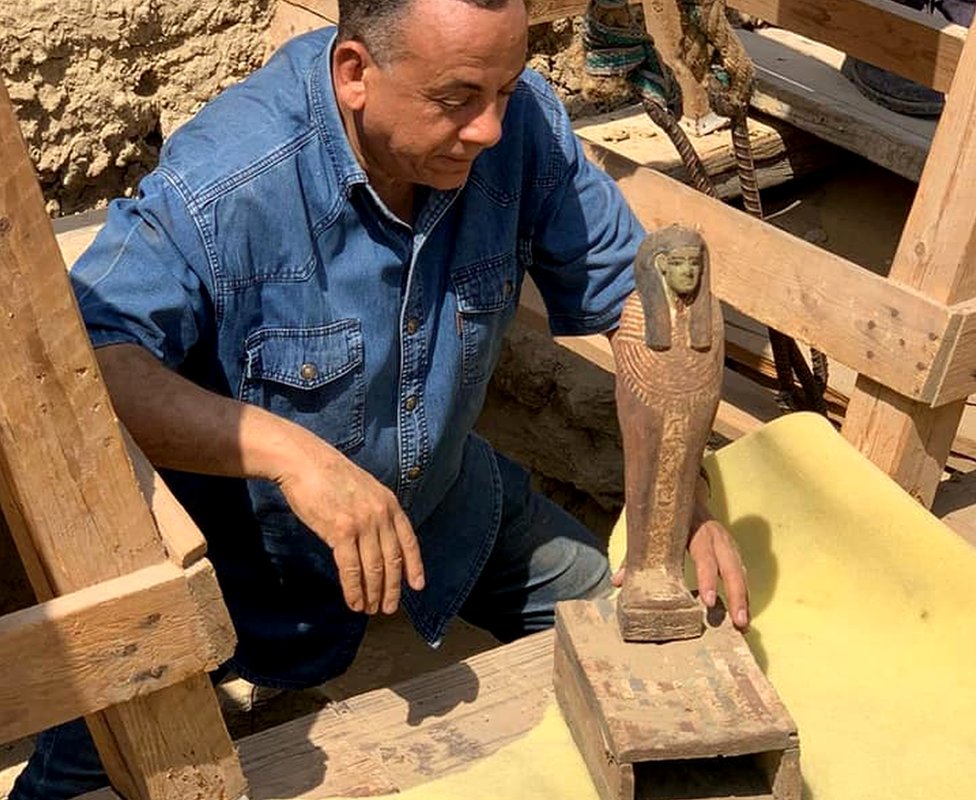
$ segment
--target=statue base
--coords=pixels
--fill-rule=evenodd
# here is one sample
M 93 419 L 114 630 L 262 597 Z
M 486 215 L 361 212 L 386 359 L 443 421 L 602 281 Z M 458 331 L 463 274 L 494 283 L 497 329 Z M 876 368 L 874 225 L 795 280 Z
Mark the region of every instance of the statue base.
M 621 636 L 625 641 L 638 642 L 664 642 L 680 639 L 689 639 L 701 636 L 704 629 L 704 610 L 702 606 L 681 581 L 669 579 L 666 575 L 653 571 L 628 573 L 624 587 L 619 595 L 617 613 Z
M 722 608 L 716 613 L 724 618 L 708 625 L 700 638 L 656 644 L 626 642 L 621 638 L 613 601 L 602 599 L 593 601 L 573 601 L 557 604 L 554 684 L 556 697 L 575 741 L 587 765 L 601 800 L 634 800 L 653 797 L 692 797 L 698 800 L 715 800 L 732 796 L 761 800 L 800 800 L 802 784 L 796 726 L 770 683 L 759 669 L 741 634 L 736 631 Z

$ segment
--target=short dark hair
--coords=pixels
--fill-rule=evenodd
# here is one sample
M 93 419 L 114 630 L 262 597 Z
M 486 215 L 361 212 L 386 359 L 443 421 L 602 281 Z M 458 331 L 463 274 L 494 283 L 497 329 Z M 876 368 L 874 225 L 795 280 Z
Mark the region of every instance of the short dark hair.
M 338 41 L 358 41 L 369 50 L 373 58 L 382 63 L 394 58 L 397 51 L 396 44 L 398 40 L 398 25 L 415 0 L 339 0 Z M 509 2 L 521 0 L 458 0 L 477 7 L 491 10 L 503 8 Z

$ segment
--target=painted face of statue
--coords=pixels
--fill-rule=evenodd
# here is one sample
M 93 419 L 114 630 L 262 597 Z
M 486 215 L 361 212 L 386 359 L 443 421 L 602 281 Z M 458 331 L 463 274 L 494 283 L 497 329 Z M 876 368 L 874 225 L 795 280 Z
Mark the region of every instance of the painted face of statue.
M 702 248 L 695 246 L 684 246 L 659 254 L 655 259 L 655 263 L 671 291 L 679 295 L 688 295 L 697 289 L 703 269 L 703 255 Z

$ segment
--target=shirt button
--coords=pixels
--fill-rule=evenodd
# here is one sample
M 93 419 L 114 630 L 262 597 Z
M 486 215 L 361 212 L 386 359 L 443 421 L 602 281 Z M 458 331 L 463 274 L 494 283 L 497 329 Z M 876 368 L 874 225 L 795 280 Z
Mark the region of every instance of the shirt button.
M 510 280 L 505 280 L 503 288 L 504 296 L 509 297 L 511 296 L 514 290 L 514 283 Z
M 411 335 L 415 334 L 419 328 L 419 321 L 415 318 L 411 318 L 407 320 L 405 327 L 407 333 Z
M 421 468 L 418 466 L 412 466 L 406 471 L 406 475 L 407 479 L 413 481 L 420 477 L 421 473 Z
M 404 404 L 404 408 L 408 411 L 413 411 L 417 407 L 418 403 L 418 399 L 416 395 L 411 395 L 405 399 Z
M 318 374 L 317 365 L 311 362 L 305 362 L 300 369 L 300 375 L 305 380 L 312 380 L 316 378 Z

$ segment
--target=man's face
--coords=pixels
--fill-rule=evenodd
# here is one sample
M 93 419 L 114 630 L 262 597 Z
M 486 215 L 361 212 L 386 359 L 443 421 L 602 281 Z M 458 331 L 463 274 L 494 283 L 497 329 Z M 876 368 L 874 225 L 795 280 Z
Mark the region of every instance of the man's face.
M 684 295 L 693 292 L 698 285 L 703 265 L 703 260 L 701 248 L 694 246 L 678 247 L 666 253 L 659 254 L 656 258 L 658 268 L 664 277 L 667 284 L 673 292 Z
M 392 54 L 369 55 L 363 78 L 363 102 L 357 121 L 361 149 L 370 175 L 392 181 L 426 185 L 443 190 L 458 188 L 467 180 L 475 156 L 498 142 L 507 102 L 525 65 L 527 42 L 527 17 L 523 0 L 511 0 L 502 8 L 488 11 L 458 0 L 413 0 L 400 23 L 400 37 Z

